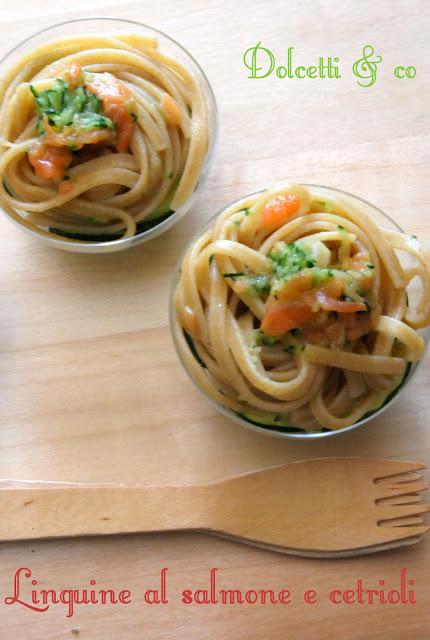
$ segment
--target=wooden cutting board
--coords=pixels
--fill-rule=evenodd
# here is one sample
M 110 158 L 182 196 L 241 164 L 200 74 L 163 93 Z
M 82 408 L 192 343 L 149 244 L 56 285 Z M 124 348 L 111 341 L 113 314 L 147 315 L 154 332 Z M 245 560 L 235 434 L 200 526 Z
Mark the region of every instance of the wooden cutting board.
M 64 5 L 53 0 L 0 4 L 0 54 L 34 31 L 36 22 L 40 27 L 77 15 L 106 15 L 141 20 L 168 32 L 190 50 L 206 70 L 217 97 L 221 113 L 219 145 L 208 183 L 197 205 L 180 225 L 152 242 L 120 255 L 82 256 L 49 250 L 0 217 L 0 399 L 0 478 L 104 482 L 199 483 L 305 457 L 340 456 L 390 457 L 430 462 L 429 356 L 406 392 L 383 416 L 363 429 L 338 438 L 311 443 L 286 442 L 240 428 L 219 415 L 193 387 L 178 362 L 169 334 L 167 303 L 172 271 L 189 237 L 224 204 L 269 183 L 283 178 L 331 185 L 361 195 L 382 208 L 410 233 L 418 235 L 430 248 L 428 103 L 430 99 L 428 41 L 430 9 L 425 2 L 397 3 L 348 2 L 341 6 L 326 0 L 309 4 L 277 0 L 206 3 L 184 0 L 178 6 L 166 0 L 138 2 L 115 1 L 108 9 L 100 0 L 73 3 L 74 13 L 63 13 Z M 300 636 L 304 640 L 329 637 L 335 616 L 339 635 L 355 640 L 370 636 L 375 639 L 424 640 L 430 624 L 430 540 L 412 549 L 375 557 L 327 562 L 283 557 L 195 534 L 162 536 L 8 544 L 0 547 L 0 614 L 5 638 L 46 640 L 71 637 L 71 628 L 81 631 L 77 638 L 134 640 L 138 634 L 153 639 L 255 638 L 260 635 L 274 640 Z M 297 595 L 311 587 L 324 594 L 332 587 L 346 588 L 360 577 L 372 587 L 381 578 L 394 585 L 403 566 L 415 580 L 418 602 L 415 607 L 371 606 L 331 606 L 323 596 L 316 606 L 305 605 L 299 594 L 289 607 L 186 607 L 172 597 L 168 605 L 150 608 L 137 604 L 114 610 L 87 607 L 68 620 L 57 610 L 40 615 L 2 603 L 11 590 L 13 572 L 20 566 L 30 566 L 43 586 L 65 587 L 97 578 L 98 583 L 130 588 L 139 593 L 156 583 L 161 567 L 169 567 L 171 593 L 191 585 L 207 585 L 209 568 L 218 567 L 223 584 L 279 588 L 289 584 Z M 295 46 L 296 63 L 311 64 L 321 55 L 340 56 L 345 74 L 340 80 L 250 81 L 242 64 L 243 51 L 260 40 L 283 57 L 287 45 Z M 349 67 L 368 41 L 383 54 L 385 67 L 376 85 L 368 90 L 357 87 Z M 416 64 L 418 71 L 414 81 L 397 81 L 389 70 L 398 64 Z

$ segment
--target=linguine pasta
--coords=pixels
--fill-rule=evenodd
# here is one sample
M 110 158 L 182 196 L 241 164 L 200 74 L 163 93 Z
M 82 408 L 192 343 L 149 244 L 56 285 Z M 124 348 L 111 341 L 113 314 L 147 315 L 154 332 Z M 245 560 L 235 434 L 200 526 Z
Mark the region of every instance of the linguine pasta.
M 247 197 L 224 210 L 213 223 L 186 251 L 173 297 L 173 332 L 180 356 L 189 373 L 206 395 L 224 408 L 255 424 L 281 429 L 315 431 L 323 428 L 333 430 L 350 426 L 378 408 L 393 394 L 407 374 L 410 364 L 419 360 L 425 348 L 419 330 L 430 325 L 430 282 L 429 257 L 415 238 L 377 226 L 369 216 L 349 203 L 315 192 L 304 186 L 286 184 Z
M 27 54 L 3 77 L 0 88 L 0 204 L 9 215 L 21 224 L 44 235 L 56 236 L 71 240 L 106 241 L 129 237 L 141 232 L 167 217 L 184 204 L 195 190 L 209 145 L 208 104 L 200 80 L 181 63 L 160 51 L 156 38 L 119 33 L 111 35 L 83 35 L 64 38 L 44 44 Z

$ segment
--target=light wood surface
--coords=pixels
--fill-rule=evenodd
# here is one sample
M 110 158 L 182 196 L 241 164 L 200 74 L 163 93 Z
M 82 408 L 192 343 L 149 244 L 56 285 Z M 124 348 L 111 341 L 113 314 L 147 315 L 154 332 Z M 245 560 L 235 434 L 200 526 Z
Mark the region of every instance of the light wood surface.
M 164 30 L 183 44 L 201 62 L 214 89 L 220 110 L 220 138 L 209 181 L 197 205 L 180 225 L 147 245 L 112 256 L 78 256 L 45 248 L 1 217 L 0 358 L 0 477 L 29 480 L 161 483 L 201 483 L 306 457 L 361 455 L 416 460 L 430 464 L 429 356 L 404 394 L 384 415 L 362 429 L 337 438 L 310 443 L 285 442 L 246 431 L 217 414 L 191 384 L 177 360 L 168 330 L 167 300 L 172 271 L 186 242 L 222 205 L 275 180 L 287 179 L 330 185 L 360 195 L 383 209 L 411 234 L 416 234 L 430 247 L 429 191 L 430 5 L 424 0 L 390 2 L 313 0 L 215 2 L 148 0 L 137 2 L 88 0 L 69 3 L 56 0 L 0 2 L 0 55 L 37 28 L 82 15 L 106 15 L 139 20 Z M 409 548 L 368 557 L 327 561 L 287 557 L 196 534 L 154 534 L 0 545 L 0 638 L 19 640 L 98 639 L 202 640 L 210 638 L 250 640 L 254 638 L 320 640 L 334 635 L 352 640 L 427 640 L 430 632 L 430 538 Z M 30 566 L 41 588 L 85 587 L 92 577 L 104 587 L 131 589 L 136 596 L 130 606 L 80 606 L 72 619 L 58 606 L 41 615 L 2 601 L 11 594 L 13 573 L 19 566 Z M 344 76 L 338 80 L 249 80 L 242 63 L 243 51 L 261 40 L 282 58 L 288 45 L 294 46 L 298 63 L 314 64 L 319 56 L 340 56 Z M 208 586 L 210 567 L 217 567 L 222 588 L 290 588 L 294 595 L 291 605 L 182 605 L 178 594 L 182 589 Z M 402 566 L 415 581 L 416 605 L 333 605 L 326 596 L 332 588 L 353 589 L 360 577 L 369 588 L 378 588 L 378 579 L 395 588 Z M 350 69 L 368 42 L 385 58 L 377 83 L 367 90 L 357 86 Z M 157 585 L 162 567 L 169 567 L 169 604 L 156 606 L 142 602 L 143 590 Z M 391 70 L 398 64 L 417 66 L 415 80 L 395 80 Z M 302 593 L 311 587 L 319 592 L 318 604 L 304 604 Z

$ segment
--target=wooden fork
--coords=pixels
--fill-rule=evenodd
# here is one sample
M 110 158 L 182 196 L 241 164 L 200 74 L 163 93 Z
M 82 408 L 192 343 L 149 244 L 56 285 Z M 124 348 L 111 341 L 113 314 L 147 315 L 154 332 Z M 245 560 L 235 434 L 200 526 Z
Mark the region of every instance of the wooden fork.
M 324 458 L 306 460 L 269 468 L 204 485 L 149 486 L 132 484 L 94 484 L 0 481 L 0 539 L 4 541 L 53 537 L 181 530 L 199 530 L 285 553 L 316 556 L 350 555 L 370 552 L 417 542 L 430 527 L 424 525 L 421 515 L 430 508 L 421 501 L 420 492 L 429 487 L 416 472 L 426 467 L 420 463 L 375 459 L 345 458 Z

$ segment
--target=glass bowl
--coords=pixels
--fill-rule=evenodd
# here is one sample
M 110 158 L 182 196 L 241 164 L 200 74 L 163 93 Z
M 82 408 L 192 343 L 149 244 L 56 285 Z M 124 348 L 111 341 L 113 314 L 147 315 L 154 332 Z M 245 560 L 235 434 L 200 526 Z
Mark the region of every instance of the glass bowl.
M 231 409 L 224 406 L 208 396 L 195 380 L 191 372 L 184 361 L 175 334 L 174 328 L 177 323 L 173 300 L 176 287 L 179 280 L 180 270 L 183 259 L 190 245 L 197 241 L 200 236 L 211 228 L 215 220 L 225 209 L 236 204 L 243 203 L 243 207 L 247 207 L 246 200 L 271 187 L 270 185 L 264 188 L 228 204 L 215 214 L 195 236 L 188 243 L 178 263 L 176 268 L 170 293 L 169 312 L 170 327 L 173 340 L 178 357 L 187 373 L 195 385 L 211 404 L 226 417 L 242 426 L 257 432 L 277 437 L 298 440 L 312 440 L 330 437 L 354 430 L 380 415 L 403 393 L 424 358 L 424 354 L 420 361 L 409 364 L 402 382 L 385 400 L 380 407 L 373 410 L 351 425 L 338 429 L 329 430 L 323 427 L 316 431 L 305 431 L 292 425 L 288 427 L 269 426 L 246 419 Z M 404 233 L 397 223 L 380 209 L 363 199 L 339 189 L 320 185 L 303 183 L 304 186 L 322 195 L 337 197 L 363 211 L 370 216 L 379 226 L 399 231 Z M 419 330 L 427 348 L 430 335 L 430 328 Z M 409 292 L 410 297 L 420 293 L 421 287 L 412 282 Z
M 148 228 L 132 237 L 105 242 L 68 241 L 45 235 L 20 223 L 18 219 L 13 218 L 2 209 L 4 216 L 35 237 L 54 247 L 77 253 L 107 253 L 122 250 L 143 243 L 160 235 L 181 220 L 194 204 L 206 180 L 212 159 L 218 128 L 217 108 L 214 93 L 204 72 L 196 61 L 186 49 L 163 32 L 144 24 L 131 20 L 111 18 L 82 18 L 62 22 L 39 31 L 16 46 L 0 60 L 0 77 L 23 56 L 41 44 L 59 38 L 82 34 L 130 33 L 157 38 L 161 50 L 184 65 L 200 84 L 206 101 L 209 125 L 208 138 L 208 147 L 197 184 L 192 195 L 175 212 L 164 218 L 160 216 L 158 224 L 155 219 L 152 225 L 148 220 Z

